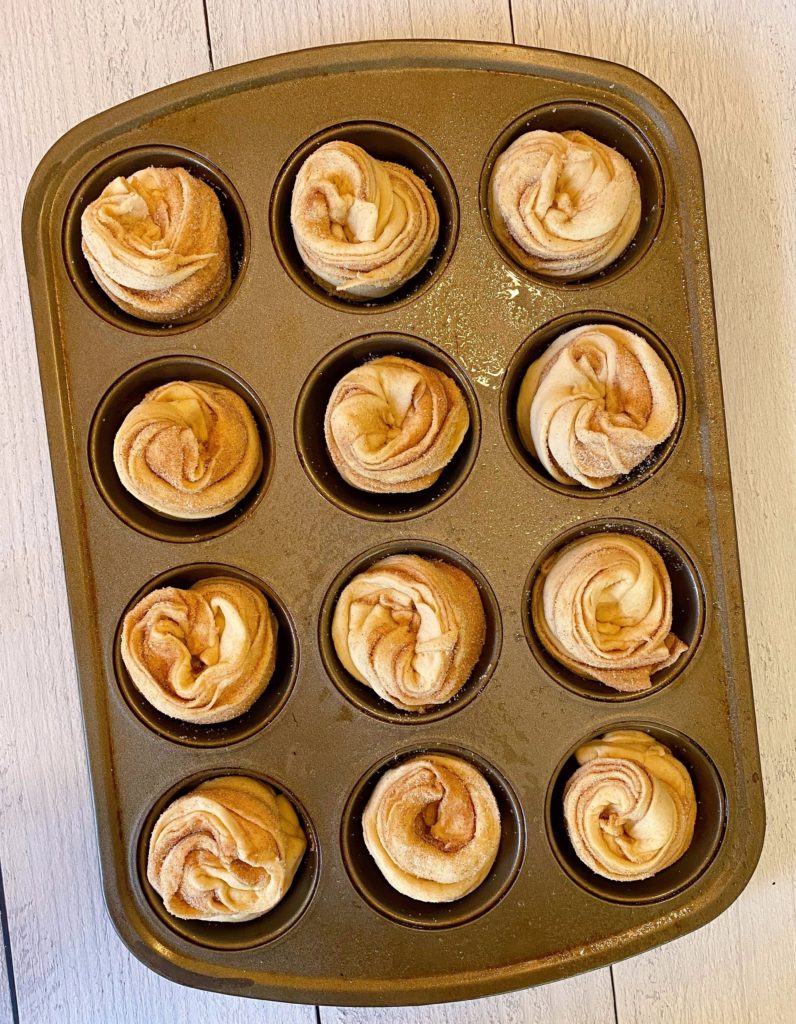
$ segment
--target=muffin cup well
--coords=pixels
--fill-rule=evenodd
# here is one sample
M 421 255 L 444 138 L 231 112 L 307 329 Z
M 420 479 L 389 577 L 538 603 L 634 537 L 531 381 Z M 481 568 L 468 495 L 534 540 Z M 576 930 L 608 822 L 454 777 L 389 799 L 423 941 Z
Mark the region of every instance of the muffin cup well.
M 365 901 L 380 914 L 402 925 L 425 929 L 441 929 L 459 926 L 482 916 L 494 907 L 508 892 L 520 871 L 525 853 L 526 837 L 524 814 L 518 799 L 509 783 L 493 765 L 475 752 L 447 744 L 430 743 L 420 748 L 405 747 L 375 763 L 359 780 L 349 797 L 343 812 L 340 837 L 343 860 L 351 882 Z M 460 758 L 477 768 L 487 780 L 496 799 L 501 817 L 501 838 L 496 860 L 488 876 L 474 891 L 451 903 L 424 903 L 400 893 L 386 880 L 365 846 L 362 825 L 362 815 L 375 786 L 386 771 L 411 758 L 429 754 L 442 754 Z
M 132 598 L 122 614 L 113 641 L 113 663 L 119 689 L 131 710 L 143 724 L 159 735 L 186 746 L 201 748 L 225 747 L 249 738 L 264 728 L 278 716 L 289 698 L 296 680 L 299 662 L 299 648 L 296 628 L 286 606 L 269 586 L 256 576 L 232 566 L 206 563 L 199 563 L 170 569 L 151 580 Z M 264 594 L 278 624 L 276 639 L 276 661 L 272 675 L 264 691 L 248 711 L 226 722 L 209 725 L 184 722 L 160 712 L 141 693 L 132 681 L 121 655 L 121 635 L 125 616 L 142 599 L 156 589 L 163 587 L 189 588 L 201 580 L 213 577 L 229 577 L 248 583 Z
M 497 665 L 502 645 L 502 627 L 500 609 L 495 595 L 485 576 L 465 557 L 438 543 L 407 539 L 388 542 L 366 551 L 347 564 L 337 575 L 326 592 L 320 609 L 318 639 L 322 662 L 332 682 L 345 698 L 361 711 L 381 720 L 400 725 L 427 724 L 447 717 L 464 708 L 474 700 L 488 683 Z M 442 560 L 459 568 L 469 576 L 477 586 L 483 605 L 486 623 L 486 633 L 483 649 L 468 679 L 458 693 L 445 703 L 416 712 L 402 710 L 383 699 L 367 685 L 358 681 L 346 671 L 336 652 L 331 632 L 333 617 L 339 594 L 351 579 L 385 557 L 396 554 L 414 554 L 427 559 Z
M 79 295 L 96 314 L 109 323 L 121 329 L 139 334 L 157 335 L 167 331 L 175 333 L 197 327 L 217 314 L 234 297 L 247 266 L 250 246 L 250 233 L 248 217 L 240 195 L 225 174 L 204 156 L 175 146 L 148 145 L 128 149 L 109 157 L 92 170 L 79 185 L 69 203 L 64 220 L 62 243 L 64 260 L 68 274 Z M 214 189 L 219 199 L 229 235 L 232 282 L 229 288 L 214 301 L 190 317 L 164 324 L 156 324 L 139 318 L 121 309 L 99 286 L 82 251 L 81 216 L 86 207 L 97 198 L 108 184 L 118 176 L 128 177 L 135 172 L 151 166 L 172 168 L 181 166 Z
M 649 328 L 631 318 L 615 312 L 600 310 L 585 310 L 567 314 L 550 321 L 530 335 L 519 347 L 512 357 L 506 371 L 500 395 L 500 415 L 502 431 L 512 453 L 523 468 L 537 481 L 558 493 L 579 498 L 601 498 L 626 492 L 647 480 L 660 469 L 675 449 L 685 420 L 685 390 L 678 364 L 666 346 Z M 609 486 L 598 489 L 591 489 L 577 483 L 565 484 L 553 479 L 522 442 L 517 425 L 517 402 L 522 384 L 530 365 L 540 357 L 555 340 L 565 333 L 580 326 L 609 324 L 633 333 L 646 340 L 665 365 L 671 376 L 677 397 L 678 417 L 672 433 L 640 464 Z
M 138 830 L 138 840 L 130 852 L 135 859 L 129 870 L 140 896 L 163 925 L 185 940 L 210 949 L 225 951 L 245 950 L 265 945 L 278 939 L 297 923 L 308 907 L 316 891 L 320 872 L 321 854 L 316 830 L 304 806 L 286 786 L 270 777 L 249 771 L 242 771 L 232 768 L 198 772 L 174 785 L 155 802 Z M 210 779 L 234 775 L 245 776 L 267 784 L 288 798 L 297 814 L 307 841 L 307 847 L 289 889 L 281 901 L 267 913 L 250 921 L 229 923 L 185 920 L 175 917 L 166 910 L 160 897 L 148 880 L 146 871 L 150 836 L 157 820 L 169 804 Z
M 650 248 L 660 228 L 665 200 L 663 175 L 656 154 L 641 129 L 619 113 L 595 103 L 571 100 L 546 104 L 532 109 L 509 124 L 498 137 L 489 152 L 482 170 L 480 185 L 480 201 L 483 224 L 488 236 L 502 257 L 522 275 L 556 288 L 579 287 L 613 280 L 636 264 Z M 631 163 L 639 181 L 642 211 L 640 224 L 635 236 L 623 253 L 608 266 L 594 274 L 571 278 L 549 276 L 540 271 L 531 271 L 516 260 L 504 247 L 495 234 L 491 221 L 488 198 L 493 168 L 498 157 L 521 135 L 536 129 L 559 133 L 570 130 L 579 130 L 617 151 Z
M 705 600 L 701 576 L 689 554 L 672 538 L 649 524 L 631 520 L 606 518 L 573 527 L 550 542 L 536 560 L 527 579 L 523 594 L 522 615 L 526 639 L 537 662 L 557 682 L 572 692 L 585 697 L 610 702 L 638 700 L 655 693 L 679 677 L 693 657 L 698 647 L 704 630 L 705 616 Z M 542 565 L 555 553 L 577 539 L 602 533 L 616 533 L 632 535 L 648 543 L 661 555 L 670 577 L 672 588 L 672 632 L 688 645 L 688 649 L 673 664 L 651 675 L 652 686 L 647 690 L 629 693 L 617 691 L 602 683 L 579 676 L 559 662 L 544 647 L 538 637 L 532 620 L 532 596 Z
M 353 339 L 331 351 L 313 368 L 302 387 L 295 409 L 294 434 L 300 462 L 315 487 L 328 500 L 350 514 L 373 521 L 398 521 L 413 518 L 436 509 L 456 493 L 468 477 L 477 457 L 481 433 L 480 413 L 475 392 L 466 374 L 450 356 L 429 342 L 402 334 L 380 333 Z M 373 359 L 389 355 L 411 359 L 441 371 L 457 383 L 468 409 L 471 424 L 461 444 L 435 484 L 421 491 L 391 494 L 363 491 L 344 480 L 331 458 L 324 435 L 324 420 L 327 406 L 334 388 L 346 373 Z
M 421 139 L 399 126 L 370 121 L 352 121 L 328 127 L 307 140 L 293 152 L 280 171 L 271 197 L 270 220 L 272 239 L 278 256 L 287 273 L 304 292 L 327 305 L 351 312 L 380 312 L 406 304 L 423 294 L 444 270 L 451 257 L 458 236 L 459 220 L 458 200 L 451 176 L 439 156 Z M 428 186 L 437 205 L 440 219 L 439 238 L 424 267 L 396 291 L 382 298 L 363 301 L 335 293 L 332 287 L 316 279 L 306 267 L 296 245 L 290 220 L 291 200 L 296 177 L 304 161 L 321 146 L 332 141 L 344 141 L 358 145 L 374 158 L 402 165 L 415 173 Z
M 571 879 L 590 894 L 604 900 L 627 904 L 643 904 L 668 899 L 694 883 L 707 869 L 718 851 L 724 834 L 727 812 L 725 789 L 719 772 L 706 752 L 690 738 L 666 726 L 643 722 L 610 722 L 576 742 L 560 760 L 548 787 L 545 804 L 545 825 L 549 842 L 559 864 Z M 579 767 L 574 755 L 578 747 L 609 732 L 622 729 L 632 729 L 645 732 L 668 747 L 676 758 L 686 767 L 693 783 L 697 801 L 697 816 L 693 840 L 684 854 L 673 864 L 648 879 L 621 882 L 606 878 L 593 871 L 578 858 L 568 836 L 563 809 L 564 790 L 568 781 Z
M 269 483 L 274 461 L 274 445 L 269 417 L 259 397 L 243 379 L 225 366 L 203 359 L 185 355 L 158 358 L 139 365 L 117 380 L 103 396 L 94 414 L 89 432 L 88 453 L 89 466 L 97 489 L 112 512 L 128 526 L 152 538 L 172 542 L 194 542 L 215 537 L 227 532 L 254 511 L 261 500 Z M 220 515 L 204 519 L 180 520 L 155 511 L 133 496 L 121 483 L 113 461 L 114 439 L 126 415 L 152 390 L 161 385 L 178 380 L 200 380 L 224 386 L 238 394 L 247 404 L 257 423 L 263 454 L 263 466 L 258 478 L 232 509 Z

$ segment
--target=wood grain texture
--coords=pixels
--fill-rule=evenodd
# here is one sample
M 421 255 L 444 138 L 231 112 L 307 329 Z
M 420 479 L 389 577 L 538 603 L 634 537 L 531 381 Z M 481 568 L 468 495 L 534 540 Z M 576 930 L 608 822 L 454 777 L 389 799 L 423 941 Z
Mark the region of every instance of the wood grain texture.
M 74 124 L 103 108 L 159 86 L 210 69 L 202 0 L 36 0 L 6 0 L 0 54 L 0 164 L 3 173 L 0 233 L 4 241 L 0 303 L 2 442 L 0 449 L 1 478 L 10 483 L 0 489 L 0 561 L 4 612 L 0 669 L 5 684 L 0 692 L 0 857 L 4 878 L 21 1024 L 153 1024 L 160 1021 L 211 1024 L 308 1024 L 315 1021 L 314 1009 L 269 1005 L 181 988 L 156 976 L 137 962 L 117 939 L 103 907 L 57 526 L 19 233 L 22 202 L 29 177 L 48 146 Z M 10 1021 L 0 997 L 0 1022 Z
M 619 8 L 590 0 L 512 0 L 516 41 L 603 57 L 636 66 L 668 90 L 692 122 L 703 154 L 729 437 L 769 822 L 761 868 L 736 906 L 699 933 L 613 968 L 619 1024 L 749 1024 L 790 1022 L 796 993 L 796 855 L 792 854 L 796 813 L 796 692 L 786 670 L 794 662 L 793 589 L 789 582 L 796 501 L 796 394 L 792 386 L 796 340 L 794 212 L 794 3 L 775 0 L 684 0 L 676 5 L 630 0 Z M 20 208 L 28 178 L 43 151 L 66 129 L 100 108 L 210 67 L 202 0 L 6 0 L 0 47 L 0 154 L 5 200 L 0 206 L 0 233 L 6 245 L 0 275 L 0 341 L 2 345 L 0 469 L 9 485 L 0 490 L 0 564 L 5 613 L 0 660 L 0 847 L 20 1015 L 24 1024 L 137 1024 L 272 1021 L 311 1024 L 313 1009 L 256 1003 L 181 989 L 156 977 L 138 964 L 113 935 L 101 899 L 59 545 L 19 237 Z M 309 45 L 393 36 L 435 36 L 511 40 L 508 0 L 284 0 L 279 4 L 208 1 L 208 22 L 215 66 Z M 449 1006 L 401 1010 L 322 1009 L 321 1020 L 338 1024 L 476 1024 L 607 1024 L 615 1019 L 609 973 L 604 971 L 526 993 Z M 8 1020 L 8 1002 L 0 968 L 0 1023 Z M 42 885 L 57 864 L 59 886 Z
M 613 968 L 620 1024 L 753 1024 L 796 1020 L 796 856 L 793 843 L 796 812 L 796 696 L 791 669 L 796 656 L 794 628 L 793 525 L 796 514 L 796 392 L 793 387 L 796 351 L 796 210 L 796 124 L 796 5 L 786 0 L 694 0 L 673 4 L 629 0 L 618 9 L 598 2 L 512 0 L 517 43 L 569 50 L 626 63 L 652 78 L 676 100 L 693 127 L 703 158 L 727 423 L 768 820 L 766 843 L 758 871 L 737 903 L 716 921 L 693 935 Z
M 320 1024 L 615 1024 L 615 1018 L 609 969 L 604 969 L 593 973 L 531 990 L 477 1000 L 423 1007 L 367 1009 L 320 1007 Z
M 210 28 L 214 63 L 219 67 L 283 51 L 335 43 L 373 39 L 441 37 L 512 42 L 509 0 L 362 0 L 352 3 L 341 0 L 292 0 L 277 5 L 223 0 L 207 0 L 208 22 Z

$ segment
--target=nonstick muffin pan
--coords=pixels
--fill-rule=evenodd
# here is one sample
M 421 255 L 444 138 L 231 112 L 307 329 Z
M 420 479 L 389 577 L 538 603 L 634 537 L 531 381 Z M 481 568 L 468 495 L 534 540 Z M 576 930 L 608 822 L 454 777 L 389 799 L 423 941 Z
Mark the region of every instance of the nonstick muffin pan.
M 241 995 L 336 1004 L 418 1003 L 478 996 L 561 978 L 641 952 L 710 921 L 735 899 L 751 876 L 762 845 L 764 818 L 721 393 L 699 156 L 687 122 L 661 90 L 629 69 L 582 57 L 499 45 L 426 41 L 357 44 L 297 52 L 215 72 L 126 103 L 71 130 L 44 157 L 28 190 L 23 231 L 53 465 L 107 906 L 122 939 L 147 966 L 180 983 Z M 521 448 L 513 422 L 513 403 L 525 368 L 550 340 L 573 325 L 601 320 L 631 327 L 650 341 L 673 372 L 683 411 L 674 435 L 635 473 L 602 492 L 560 487 L 545 476 Z M 473 677 L 454 702 L 417 717 L 399 712 L 347 678 L 328 639 L 335 595 L 357 569 L 394 550 L 444 557 L 471 570 L 487 612 L 487 641 Z M 119 624 L 130 603 L 160 584 L 186 585 L 221 571 L 260 583 L 280 620 L 278 668 L 266 693 L 242 719 L 200 730 L 160 716 L 139 699 L 118 657 Z M 217 189 L 228 221 L 233 253 L 233 288 L 197 321 L 160 327 L 118 311 L 95 285 L 80 249 L 79 214 L 113 176 L 154 164 L 185 166 Z M 570 675 L 547 657 L 534 635 L 527 602 L 543 558 L 570 539 L 601 528 L 637 533 L 660 550 L 673 578 L 675 627 L 691 649 L 643 695 L 620 694 Z M 241 926 L 182 922 L 168 917 L 142 871 L 149 831 L 166 802 L 207 778 L 230 772 L 265 779 L 291 797 L 307 832 L 309 848 L 288 896 L 272 913 Z M 563 283 L 527 273 L 502 252 L 489 223 L 485 195 L 493 160 L 530 127 L 580 128 L 626 155 L 641 183 L 643 215 L 636 241 L 616 263 L 590 280 Z M 349 139 L 417 171 L 432 188 L 442 216 L 439 242 L 423 273 L 391 297 L 362 306 L 329 296 L 303 271 L 289 227 L 290 190 L 302 157 L 328 139 Z M 259 424 L 265 455 L 262 477 L 237 508 L 218 519 L 181 523 L 149 512 L 120 488 L 111 462 L 112 435 L 125 414 L 150 388 L 172 378 L 217 380 L 246 397 Z M 478 890 L 453 905 L 420 905 L 388 888 L 363 847 L 358 817 L 376 780 L 396 759 L 433 749 L 470 759 L 487 775 L 502 811 L 503 837 L 493 872 Z M 645 729 L 669 745 L 691 772 L 699 804 L 695 841 L 681 861 L 645 882 L 618 884 L 596 877 L 575 858 L 563 825 L 560 796 L 581 741 L 620 725 Z M 445 368 L 459 381 L 470 409 L 472 426 L 453 463 L 429 492 L 385 498 L 348 489 L 334 472 L 322 441 L 323 408 L 336 378 L 365 357 L 399 353 Z

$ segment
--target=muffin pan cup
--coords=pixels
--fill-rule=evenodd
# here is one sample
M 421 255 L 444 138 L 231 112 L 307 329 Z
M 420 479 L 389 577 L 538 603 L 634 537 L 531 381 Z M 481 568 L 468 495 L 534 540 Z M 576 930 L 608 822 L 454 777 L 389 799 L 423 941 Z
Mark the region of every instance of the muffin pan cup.
M 342 1005 L 411 1004 L 480 996 L 561 978 L 641 952 L 710 921 L 736 898 L 752 874 L 762 844 L 764 816 L 723 414 L 699 156 L 691 131 L 669 97 L 636 72 L 592 59 L 501 45 L 425 41 L 353 44 L 276 56 L 180 83 L 97 116 L 66 134 L 45 157 L 32 179 L 23 216 L 23 231 L 53 466 L 107 907 L 122 940 L 149 967 L 180 983 L 239 995 Z M 682 386 L 683 412 L 676 437 L 650 470 L 606 493 L 588 495 L 549 486 L 517 454 L 504 407 L 512 372 L 558 320 L 569 327 L 601 320 L 636 324 L 664 348 Z M 130 705 L 115 646 L 120 619 L 133 598 L 167 580 L 186 580 L 221 567 L 264 583 L 294 637 L 274 705 L 255 723 L 221 730 L 205 745 Z M 350 566 L 405 544 L 408 550 L 436 551 L 476 569 L 492 610 L 491 645 L 480 677 L 451 712 L 398 721 L 331 677 L 323 615 Z M 534 651 L 526 632 L 528 587 L 542 555 L 568 539 L 608 524 L 648 533 L 685 562 L 680 593 L 696 645 L 673 680 L 629 701 L 566 683 Z M 101 167 L 132 167 L 142 147 L 155 154 L 187 153 L 225 195 L 240 241 L 237 277 L 224 302 L 194 324 L 157 328 L 112 313 L 94 296 L 74 235 L 74 215 Z M 429 180 L 442 206 L 443 242 L 429 271 L 392 300 L 363 305 L 330 299 L 293 263 L 283 220 L 296 153 L 352 132 L 393 150 Z M 290 794 L 313 835 L 291 902 L 242 931 L 185 927 L 164 914 L 141 872 L 148 832 L 163 801 L 201 779 L 232 772 L 270 779 Z M 402 507 L 375 508 L 332 487 L 311 427 L 322 432 L 320 368 L 360 352 L 406 346 L 455 368 L 475 412 L 471 437 L 446 491 Z M 525 126 L 586 129 L 625 152 L 639 173 L 645 217 L 636 246 L 617 265 L 584 282 L 546 280 L 520 271 L 494 242 L 482 192 L 495 156 Z M 235 516 L 188 527 L 120 504 L 107 458 L 108 424 L 96 417 L 126 413 L 106 396 L 135 396 L 171 366 L 232 383 L 251 400 L 267 449 L 263 478 Z M 455 751 L 491 772 L 506 814 L 506 848 L 497 872 L 467 904 L 437 911 L 386 899 L 351 826 L 359 799 L 377 772 L 397 758 L 434 749 Z M 659 884 L 617 894 L 574 864 L 554 801 L 580 741 L 628 722 L 677 743 L 702 795 L 693 856 Z

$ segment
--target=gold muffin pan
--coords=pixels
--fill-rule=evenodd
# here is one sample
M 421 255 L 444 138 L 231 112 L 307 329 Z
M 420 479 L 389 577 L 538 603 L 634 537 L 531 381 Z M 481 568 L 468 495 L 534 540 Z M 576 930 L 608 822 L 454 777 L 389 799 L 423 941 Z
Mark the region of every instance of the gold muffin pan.
M 181 983 L 259 997 L 344 1004 L 414 1003 L 477 996 L 562 977 L 636 953 L 705 923 L 732 902 L 749 879 L 762 843 L 763 811 L 725 438 L 698 152 L 683 117 L 661 90 L 630 70 L 589 59 L 490 44 L 395 42 L 351 45 L 283 55 L 181 83 L 93 118 L 61 139 L 40 164 L 28 191 L 23 226 L 90 760 L 106 903 L 121 937 L 145 964 Z M 548 478 L 521 447 L 512 414 L 526 366 L 562 331 L 600 320 L 627 327 L 647 338 L 672 372 L 681 409 L 677 428 L 646 464 L 602 492 L 563 487 Z M 399 711 L 347 677 L 331 645 L 330 622 L 338 592 L 356 571 L 398 550 L 445 558 L 469 572 L 479 587 L 487 618 L 487 643 L 469 682 L 450 703 L 417 715 Z M 80 214 L 113 176 L 154 164 L 186 167 L 216 189 L 228 224 L 233 254 L 233 285 L 216 305 L 191 322 L 157 327 L 117 310 L 94 283 L 80 248 Z M 541 649 L 529 617 L 529 598 L 539 567 L 550 553 L 576 537 L 606 529 L 636 533 L 660 551 L 673 581 L 675 631 L 690 650 L 643 694 L 620 694 L 568 673 Z M 186 586 L 218 572 L 248 580 L 263 589 L 279 621 L 277 668 L 265 694 L 238 720 L 204 729 L 172 721 L 147 705 L 130 681 L 119 656 L 118 632 L 126 609 L 156 586 Z M 149 832 L 165 804 L 209 777 L 231 773 L 263 779 L 292 799 L 308 837 L 308 850 L 286 898 L 264 918 L 234 926 L 180 921 L 167 915 L 144 870 Z M 622 152 L 635 167 L 642 191 L 642 226 L 628 251 L 602 273 L 578 282 L 547 279 L 517 266 L 494 239 L 485 201 L 493 161 L 520 133 L 533 128 L 581 129 Z M 392 297 L 363 304 L 328 295 L 302 266 L 289 226 L 290 194 L 301 160 L 331 139 L 345 139 L 412 169 L 431 186 L 441 217 L 440 239 L 424 270 Z M 261 478 L 236 508 L 214 520 L 185 522 L 154 514 L 122 489 L 112 463 L 113 438 L 125 414 L 153 387 L 173 379 L 209 380 L 229 386 L 246 400 L 258 423 L 265 456 Z M 494 869 L 478 890 L 450 905 L 421 904 L 392 891 L 363 847 L 360 813 L 380 774 L 408 755 L 437 750 L 467 758 L 487 776 L 502 811 L 502 839 Z M 599 878 L 577 860 L 566 836 L 560 799 L 579 743 L 618 725 L 643 729 L 665 742 L 690 770 L 699 802 L 696 835 L 685 857 L 649 880 L 620 884 Z M 436 486 L 415 495 L 370 495 L 346 486 L 331 464 L 323 439 L 323 411 L 338 377 L 370 357 L 396 353 L 436 366 L 457 380 L 470 410 L 469 434 Z

